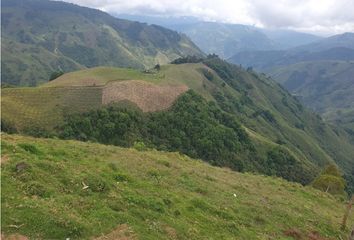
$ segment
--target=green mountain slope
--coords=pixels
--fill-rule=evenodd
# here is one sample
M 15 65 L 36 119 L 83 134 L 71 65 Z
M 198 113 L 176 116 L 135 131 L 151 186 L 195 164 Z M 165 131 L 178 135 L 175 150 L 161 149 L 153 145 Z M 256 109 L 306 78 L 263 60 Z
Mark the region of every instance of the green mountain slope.
M 268 74 L 294 94 L 305 104 L 322 115 L 327 120 L 343 127 L 350 133 L 354 134 L 353 95 L 354 82 L 353 78 L 354 68 L 354 33 L 345 33 L 320 40 L 311 44 L 301 46 L 284 51 L 244 52 L 231 58 L 230 62 L 239 63 L 245 66 L 251 66 Z
M 198 63 L 162 65 L 160 70 L 145 73 L 130 69 L 97 68 L 66 74 L 49 83 L 37 88 L 2 89 L 2 120 L 5 126 L 11 126 L 22 132 L 33 134 L 43 131 L 56 131 L 66 124 L 68 115 L 91 111 L 85 115 L 77 115 L 72 123 L 68 136 L 80 139 L 114 143 L 114 139 L 125 139 L 125 147 L 142 140 L 158 148 L 165 146 L 165 150 L 181 151 L 193 157 L 203 158 L 217 165 L 228 166 L 237 170 L 239 160 L 245 166 L 245 170 L 262 172 L 282 176 L 288 179 L 308 183 L 321 167 L 331 162 L 337 163 L 346 174 L 351 174 L 354 150 L 345 132 L 325 124 L 320 118 L 304 108 L 296 99 L 269 78 L 227 63 L 212 56 Z M 97 113 L 93 111 L 114 103 L 124 107 L 132 106 L 145 112 L 121 113 L 110 112 L 109 108 Z M 212 131 L 204 131 L 200 141 L 188 143 L 194 136 L 197 140 L 199 135 L 191 135 L 200 125 L 197 120 L 211 125 Z M 123 113 L 124 119 L 148 118 L 143 123 L 153 123 L 141 129 L 139 121 L 131 123 L 131 128 L 126 128 L 118 122 Z M 219 160 L 216 153 L 220 150 L 218 146 L 223 147 L 232 154 Z M 235 139 L 228 143 L 226 132 L 222 129 L 235 129 Z M 194 101 L 188 100 L 189 89 L 197 95 L 202 96 L 201 100 Z M 247 132 L 246 137 L 238 147 L 237 139 L 243 139 L 243 131 L 239 131 L 238 123 Z M 105 123 L 95 118 L 102 115 Z M 287 167 L 297 169 L 288 173 Z M 251 145 L 241 145 L 249 140 Z M 159 127 L 165 128 L 159 135 Z M 195 119 L 188 117 L 196 113 Z M 173 125 L 175 119 L 182 119 Z M 297 174 L 300 166 L 302 174 Z M 201 151 L 204 147 L 209 150 Z
M 42 139 L 2 134 L 2 141 L 1 222 L 3 235 L 10 237 L 15 233 L 35 239 L 204 239 L 292 239 L 299 236 L 314 239 L 324 238 L 329 239 L 346 238 L 349 232 L 339 230 L 342 217 L 346 205 L 330 195 L 311 188 L 288 182 L 277 178 L 238 173 L 226 169 L 214 167 L 177 153 L 159 152 L 155 150 L 142 151 L 90 143 L 49 139 Z M 354 224 L 354 217 L 350 215 L 348 225 Z
M 321 37 L 310 34 L 288 30 L 270 29 L 258 28 L 254 26 L 216 22 L 205 22 L 193 17 L 163 16 L 151 16 L 131 14 L 119 14 L 118 17 L 125 19 L 159 25 L 171 29 L 184 33 L 188 36 L 205 52 L 211 54 L 216 54 L 223 58 L 227 58 L 239 52 L 255 50 L 264 50 L 285 49 L 311 43 L 321 39 Z
M 284 50 L 264 51 L 244 51 L 236 54 L 228 59 L 233 63 L 241 64 L 247 67 L 252 67 L 264 71 L 275 66 L 283 66 L 305 61 L 334 60 L 340 60 L 345 61 L 354 60 L 354 33 L 344 33 L 316 41 L 316 42 Z
M 354 132 L 354 94 L 352 94 L 354 91 L 354 61 L 312 61 L 310 62 L 302 62 L 282 67 L 275 67 L 268 72 L 272 75 L 271 76 L 285 86 L 289 91 L 293 93 L 305 103 L 305 105 L 309 106 L 319 113 L 327 120 L 345 127 L 348 131 L 352 128 Z
M 56 1 L 34 0 L 6 0 L 1 2 L 2 8 L 2 82 L 17 85 L 31 86 L 48 81 L 50 74 L 55 71 L 61 70 L 65 72 L 83 68 L 103 65 L 140 68 L 149 68 L 158 63 L 163 64 L 181 56 L 192 55 L 202 55 L 201 51 L 185 36 L 173 31 L 154 25 L 149 25 L 115 18 L 103 12 L 67 3 Z
M 228 58 L 241 51 L 262 50 L 266 50 L 277 49 L 277 44 L 270 39 L 257 28 L 250 26 L 235 24 L 230 24 L 211 22 L 199 22 L 190 24 L 172 25 L 171 28 L 184 33 L 188 36 L 205 52 L 211 54 L 216 54 L 223 58 Z

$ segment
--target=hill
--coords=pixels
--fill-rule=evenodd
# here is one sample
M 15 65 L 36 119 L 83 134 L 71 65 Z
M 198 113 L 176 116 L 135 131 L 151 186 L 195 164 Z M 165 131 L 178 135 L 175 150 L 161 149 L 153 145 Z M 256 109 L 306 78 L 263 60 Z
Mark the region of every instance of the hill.
M 186 36 L 159 26 L 139 23 L 115 18 L 101 11 L 87 8 L 59 1 L 33 0 L 6 0 L 1 2 L 2 10 L 2 19 L 1 23 L 2 29 L 2 82 L 14 85 L 34 86 L 40 83 L 47 82 L 52 72 L 59 71 L 65 72 L 97 66 L 110 66 L 131 67 L 143 69 L 152 67 L 156 64 L 163 64 L 182 56 L 191 55 L 197 55 L 202 56 L 203 54 Z
M 316 42 L 284 50 L 270 51 L 244 51 L 237 54 L 230 58 L 229 61 L 234 63 L 241 64 L 247 67 L 252 67 L 264 71 L 275 66 L 282 66 L 305 61 L 332 60 L 341 60 L 345 61 L 354 60 L 354 33 L 344 33 L 316 41 Z
M 348 233 L 339 229 L 345 208 L 345 204 L 328 194 L 277 178 L 238 173 L 224 168 L 217 168 L 178 153 L 159 152 L 155 150 L 139 151 L 135 149 L 122 148 L 91 143 L 35 138 L 2 134 L 2 177 L 1 186 L 2 192 L 1 213 L 2 236 L 14 237 L 14 234 L 37 239 L 201 239 L 209 238 L 214 239 L 307 239 L 345 239 Z M 348 225 L 354 224 L 354 217 L 350 215 Z
M 308 183 L 325 164 L 336 162 L 349 177 L 353 163 L 354 148 L 344 131 L 328 125 L 317 116 L 303 107 L 296 99 L 269 78 L 227 63 L 215 57 L 211 56 L 196 63 L 173 64 L 161 66 L 161 69 L 144 72 L 128 69 L 97 68 L 66 74 L 49 83 L 37 88 L 26 88 L 2 89 L 2 118 L 3 128 L 14 129 L 20 132 L 35 135 L 58 134 L 62 137 L 94 141 L 125 146 L 131 146 L 136 142 L 142 141 L 148 145 L 161 150 L 179 151 L 193 157 L 201 158 L 219 166 L 227 166 L 235 170 L 260 172 L 304 183 Z M 134 109 L 128 111 L 111 108 L 112 103 L 124 108 Z M 179 61 L 191 61 L 187 58 Z
M 313 42 L 315 42 L 321 39 L 322 37 L 316 35 L 305 33 L 294 31 L 289 30 L 269 29 L 261 29 L 263 33 L 267 35 L 268 39 L 269 38 L 277 44 L 279 49 L 287 49 L 303 45 L 309 44 Z
M 348 132 L 354 133 L 353 122 L 353 104 L 352 93 L 354 85 L 353 77 L 354 65 L 354 33 L 346 33 L 323 39 L 311 44 L 301 46 L 287 50 L 280 51 L 246 52 L 240 53 L 231 58 L 230 61 L 236 63 L 255 68 L 268 74 L 294 94 L 304 103 L 322 115 L 326 120 L 346 128 Z
M 287 30 L 274 30 L 258 28 L 253 26 L 237 24 L 232 24 L 216 22 L 208 22 L 199 20 L 193 17 L 178 17 L 150 16 L 127 14 L 121 14 L 116 16 L 126 19 L 160 25 L 183 33 L 190 37 L 204 52 L 211 54 L 216 54 L 222 58 L 226 59 L 239 52 L 247 51 L 266 50 L 274 50 L 285 49 L 311 43 L 322 38 L 314 35 Z
M 313 61 L 309 62 L 302 62 L 286 66 L 273 68 L 270 72 L 271 76 L 282 84 L 291 92 L 297 96 L 305 105 L 310 106 L 317 112 L 318 112 L 328 121 L 343 126 L 346 130 L 354 132 L 354 95 L 352 94 L 354 91 L 354 63 L 353 61 Z
M 171 27 L 177 31 L 183 32 L 193 40 L 205 53 L 216 54 L 223 58 L 227 59 L 236 53 L 249 50 L 269 50 L 277 48 L 276 44 L 257 28 L 251 26 L 235 24 L 230 24 L 211 22 L 198 22 L 198 23 L 175 25 Z

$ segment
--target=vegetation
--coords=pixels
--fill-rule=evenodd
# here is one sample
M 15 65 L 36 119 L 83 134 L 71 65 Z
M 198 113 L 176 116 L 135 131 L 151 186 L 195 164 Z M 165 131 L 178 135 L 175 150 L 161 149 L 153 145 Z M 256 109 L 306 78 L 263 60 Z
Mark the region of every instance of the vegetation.
M 229 59 L 231 62 L 253 67 L 268 74 L 298 98 L 304 105 L 308 106 L 318 113 L 326 120 L 338 126 L 343 127 L 346 131 L 354 136 L 354 97 L 352 93 L 354 89 L 352 78 L 354 74 L 354 33 L 345 33 L 320 40 L 315 43 L 313 43 L 282 51 L 273 51 L 243 52 Z
M 62 129 L 61 137 L 74 139 L 96 141 L 103 143 L 124 146 L 133 146 L 137 141 L 141 141 L 151 147 L 162 150 L 177 151 L 188 155 L 195 158 L 201 158 L 219 166 L 227 166 L 237 170 L 243 170 L 245 164 L 240 157 L 248 151 L 254 151 L 249 138 L 246 133 L 234 117 L 222 111 L 212 102 L 206 102 L 203 98 L 192 91 L 189 91 L 180 98 L 178 100 L 169 111 L 165 111 L 146 114 L 136 110 L 131 110 L 113 106 L 101 109 L 80 115 L 70 116 Z
M 315 235 L 319 238 L 346 238 L 348 232 L 339 229 L 346 205 L 327 193 L 276 178 L 237 173 L 224 168 L 213 167 L 200 161 L 193 160 L 179 153 L 169 153 L 152 150 L 137 150 L 97 144 L 49 139 L 44 139 L 2 134 L 1 224 L 3 233 L 8 236 L 15 232 L 33 239 L 88 239 L 101 236 L 108 237 L 112 231 L 122 231 L 122 237 L 142 239 L 265 239 L 289 239 L 289 233 L 295 231 L 305 236 Z M 353 215 L 349 215 L 348 224 L 351 227 L 354 223 Z
M 2 45 L 1 52 L 2 82 L 23 86 L 36 86 L 41 83 L 47 82 L 51 73 L 61 69 L 65 72 L 69 72 L 87 67 L 106 66 L 132 67 L 141 69 L 151 68 L 157 64 L 167 63 L 178 57 L 191 54 L 202 56 L 203 54 L 194 43 L 189 40 L 186 36 L 162 27 L 124 20 L 115 18 L 101 11 L 77 6 L 69 3 L 37 0 L 28 1 L 24 0 L 3 0 L 2 5 Z
M 62 71 L 54 71 L 56 72 L 52 72 L 49 78 L 49 81 L 51 81 L 59 77 L 65 73 Z
M 131 146 L 136 141 L 143 141 L 147 146 L 160 147 L 165 150 L 182 151 L 190 156 L 202 158 L 216 165 L 227 166 L 240 170 L 261 172 L 267 174 L 274 174 L 304 183 L 309 183 L 322 167 L 333 161 L 344 171 L 346 180 L 352 177 L 351 169 L 353 164 L 354 149 L 347 134 L 343 131 L 326 124 L 317 116 L 303 108 L 299 101 L 278 85 L 263 75 L 259 75 L 252 71 L 247 72 L 241 67 L 226 63 L 214 55 L 210 55 L 200 63 L 189 63 L 166 65 L 160 66 L 160 71 L 152 73 L 145 73 L 132 69 L 96 68 L 65 74 L 42 87 L 32 88 L 16 88 L 2 89 L 2 119 L 13 126 L 18 132 L 38 136 L 52 136 L 60 125 L 64 124 L 65 115 L 84 113 L 104 107 L 102 103 L 102 90 L 109 87 L 112 82 L 132 79 L 136 79 L 160 86 L 173 86 L 184 85 L 211 103 L 206 104 L 205 110 L 213 112 L 211 106 L 215 105 L 214 109 L 221 109 L 223 113 L 235 119 L 247 133 L 251 143 L 256 151 L 252 153 L 250 148 L 239 148 L 238 139 L 233 137 L 238 154 L 232 154 L 225 159 L 213 159 L 215 155 L 220 155 L 215 152 L 198 152 L 196 147 L 211 143 L 216 145 L 219 140 L 206 141 L 200 142 L 198 138 L 194 136 L 180 134 L 186 132 L 183 125 L 172 120 L 176 118 L 176 113 L 169 111 L 165 113 L 155 112 L 151 116 L 160 116 L 161 120 L 153 120 L 165 127 L 164 131 L 157 131 L 157 134 L 139 134 L 121 137 L 130 140 L 126 143 L 117 135 L 110 140 L 96 137 L 105 134 L 102 128 L 99 132 L 86 135 L 92 137 L 97 141 L 126 146 Z M 275 162 L 282 162 L 283 156 L 290 167 L 283 172 L 268 168 L 267 161 L 270 154 L 275 148 L 280 158 L 275 158 Z M 124 108 L 136 109 L 136 102 L 123 101 L 116 104 Z M 165 124 L 161 119 L 172 119 L 170 124 Z M 227 146 L 228 151 L 235 148 L 224 143 L 219 146 Z M 218 131 L 230 127 L 221 122 L 222 127 Z M 219 118 L 212 117 L 213 122 L 220 122 Z M 155 125 L 150 122 L 148 129 L 153 129 Z M 189 111 L 188 108 L 180 108 L 180 112 Z M 198 139 L 190 145 L 188 139 Z M 151 114 L 142 114 L 144 119 Z M 349 192 L 352 184 L 346 188 Z M 303 172 L 300 177 L 297 172 Z M 177 137 L 172 140 L 169 136 Z M 153 135 L 154 142 L 150 139 Z M 140 126 L 146 126 L 145 122 Z M 17 110 L 13 111 L 15 105 Z M 79 138 L 80 134 L 74 137 Z
M 342 195 L 346 192 L 344 192 L 345 186 L 345 179 L 343 179 L 342 175 L 336 165 L 331 164 L 326 167 L 321 173 L 311 184 L 313 187 L 332 194 L 337 194 Z

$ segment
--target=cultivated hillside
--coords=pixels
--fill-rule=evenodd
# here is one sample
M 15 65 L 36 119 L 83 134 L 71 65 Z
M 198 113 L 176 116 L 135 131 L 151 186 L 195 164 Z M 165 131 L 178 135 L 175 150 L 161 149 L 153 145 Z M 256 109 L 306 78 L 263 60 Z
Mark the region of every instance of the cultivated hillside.
M 48 81 L 52 72 L 59 71 L 67 72 L 88 67 L 101 66 L 110 66 L 131 67 L 143 69 L 151 67 L 158 63 L 163 64 L 181 56 L 192 55 L 202 55 L 201 51 L 184 35 L 155 25 L 149 25 L 115 18 L 101 11 L 77 6 L 72 4 L 57 1 L 35 0 L 5 0 L 1 2 L 2 10 L 1 22 L 2 32 L 1 42 L 2 46 L 2 82 L 15 85 L 32 86 Z
M 277 178 L 238 173 L 224 168 L 213 167 L 200 161 L 178 153 L 159 152 L 155 150 L 131 149 L 74 141 L 35 138 L 2 134 L 2 154 L 1 159 L 2 181 L 1 217 L 2 238 L 21 239 L 98 239 L 241 239 L 346 239 L 348 232 L 339 230 L 346 205 L 328 194 Z M 348 225 L 354 225 L 354 217 L 350 215 Z
M 146 72 L 129 69 L 95 68 L 66 74 L 49 83 L 37 88 L 28 88 L 2 89 L 2 116 L 3 128 L 34 135 L 59 134 L 60 137 L 96 141 L 111 144 L 130 146 L 139 140 L 158 149 L 179 151 L 194 157 L 200 158 L 220 166 L 227 166 L 236 170 L 262 172 L 266 174 L 282 176 L 287 179 L 307 183 L 317 174 L 320 168 L 331 162 L 336 162 L 347 175 L 351 174 L 354 150 L 345 132 L 325 124 L 320 118 L 303 107 L 296 99 L 269 78 L 227 63 L 212 56 L 197 63 L 171 64 Z M 109 107 L 113 104 L 138 110 L 124 111 Z

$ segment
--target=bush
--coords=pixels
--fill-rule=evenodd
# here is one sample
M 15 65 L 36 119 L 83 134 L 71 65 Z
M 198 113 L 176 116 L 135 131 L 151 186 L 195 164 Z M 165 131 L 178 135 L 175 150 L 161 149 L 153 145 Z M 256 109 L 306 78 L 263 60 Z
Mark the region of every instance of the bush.
M 52 72 L 49 78 L 49 82 L 50 81 L 54 80 L 64 74 L 64 72 L 60 70 L 58 71 Z
M 33 196 L 33 195 L 41 197 L 46 197 L 50 194 L 48 194 L 45 187 L 41 184 L 36 182 L 29 183 L 26 187 L 25 191 L 27 195 Z
M 213 73 L 210 71 L 206 69 L 203 69 L 202 71 L 204 76 L 210 81 L 213 81 L 214 77 Z
M 31 144 L 25 143 L 21 143 L 17 145 L 26 151 L 33 154 L 38 155 L 42 153 L 36 146 Z
M 1 119 L 1 131 L 4 132 L 8 133 L 9 134 L 17 133 L 18 132 L 15 126 L 12 122 L 7 121 L 3 119 Z
M 330 164 L 324 169 L 321 173 L 311 184 L 313 187 L 325 192 L 328 192 L 334 195 L 344 195 L 345 193 L 345 188 L 346 184 L 345 180 L 336 165 Z
M 133 148 L 139 151 L 146 151 L 147 149 L 146 144 L 145 146 L 144 142 L 141 142 L 138 141 L 134 142 Z
M 176 64 L 193 63 L 198 63 L 203 61 L 203 59 L 195 56 L 186 56 L 188 57 L 183 57 L 176 59 L 175 60 L 170 63 L 172 64 Z

